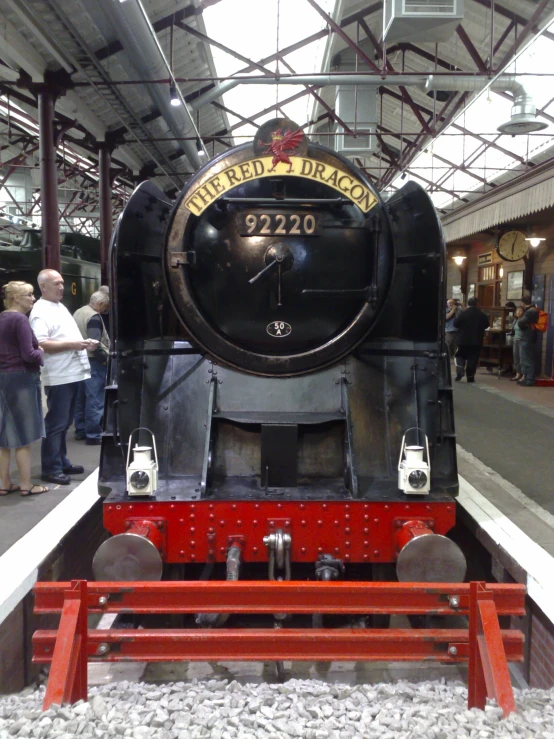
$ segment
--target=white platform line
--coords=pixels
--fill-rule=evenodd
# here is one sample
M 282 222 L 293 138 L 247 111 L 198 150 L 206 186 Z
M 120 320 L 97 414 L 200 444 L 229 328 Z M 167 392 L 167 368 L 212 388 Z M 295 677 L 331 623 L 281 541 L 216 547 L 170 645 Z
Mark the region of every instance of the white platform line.
M 527 587 L 529 595 L 551 621 L 554 622 L 554 591 L 551 586 L 552 578 L 554 574 L 554 558 L 528 536 L 480 493 L 463 477 L 459 476 L 460 492 L 457 501 L 472 517 L 497 545 L 503 548 L 527 572 Z
M 552 514 L 526 495 L 518 488 L 503 477 L 493 469 L 489 467 L 476 457 L 458 444 L 456 444 L 457 454 L 472 465 L 476 469 L 489 477 L 496 484 L 522 505 L 540 518 L 554 529 L 554 516 Z
M 98 470 L 95 470 L 34 527 L 0 557 L 0 624 L 5 620 L 36 583 L 40 565 L 50 554 L 64 537 L 92 507 L 99 499 L 97 487 Z

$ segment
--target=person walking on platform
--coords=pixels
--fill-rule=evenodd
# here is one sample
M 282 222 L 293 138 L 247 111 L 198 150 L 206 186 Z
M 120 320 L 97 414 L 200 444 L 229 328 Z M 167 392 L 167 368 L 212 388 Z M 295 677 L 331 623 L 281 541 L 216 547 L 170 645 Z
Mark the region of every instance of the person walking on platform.
M 42 443 L 41 455 L 42 463 L 42 480 L 62 485 L 71 484 L 71 474 L 81 474 L 85 469 L 79 465 L 72 465 L 67 457 L 66 434 L 73 421 L 78 388 L 80 381 L 90 378 L 90 367 L 86 350 L 97 344 L 89 339 L 84 340 L 74 319 L 62 303 L 64 284 L 62 276 L 54 270 L 47 269 L 40 272 L 37 279 L 43 297 L 33 306 L 30 318 L 31 325 L 39 344 L 45 352 L 43 378 L 48 410 L 45 420 L 46 435 Z
M 515 314 L 513 326 L 511 334 L 513 337 L 513 364 L 516 374 L 509 381 L 519 381 L 523 379 L 523 375 L 521 363 L 521 338 L 523 331 L 519 328 L 518 321 L 523 316 L 524 311 L 522 306 L 518 306 L 515 311 Z
M 43 364 L 43 353 L 31 329 L 27 315 L 35 302 L 32 285 L 19 281 L 11 281 L 4 288 L 4 312 L 0 314 L 0 496 L 19 491 L 22 496 L 35 495 L 47 492 L 49 488 L 33 484 L 31 479 L 30 444 L 44 436 L 40 381 L 40 368 Z M 10 475 L 10 463 L 11 449 L 15 449 L 15 458 L 19 473 L 19 487 L 12 483 Z
M 87 350 L 91 371 L 91 378 L 80 383 L 78 394 L 75 415 L 75 439 L 80 440 L 85 440 L 87 445 L 100 445 L 102 430 L 101 424 L 104 407 L 104 391 L 106 383 L 107 363 L 109 351 L 109 339 L 102 317 L 109 309 L 109 298 L 103 291 L 98 291 L 92 294 L 89 304 L 79 309 L 74 313 L 74 318 L 84 339 L 92 339 L 99 342 L 96 346 Z
M 520 341 L 520 348 L 521 366 L 523 377 L 518 381 L 518 385 L 528 387 L 535 386 L 535 345 L 537 333 L 534 329 L 534 324 L 536 324 L 539 318 L 539 313 L 529 297 L 523 297 L 522 302 L 524 313 L 517 323 L 521 332 Z
M 458 347 L 455 355 L 456 371 L 455 381 L 461 381 L 465 372 L 468 384 L 474 382 L 485 331 L 489 326 L 489 319 L 477 306 L 477 299 L 473 297 L 468 300 L 468 308 L 455 318 L 454 325 L 458 330 Z
M 461 308 L 456 305 L 456 301 L 450 298 L 447 302 L 446 313 L 445 334 L 445 338 L 450 357 L 454 357 L 456 349 L 458 333 L 458 329 L 454 325 L 454 320 L 461 312 Z

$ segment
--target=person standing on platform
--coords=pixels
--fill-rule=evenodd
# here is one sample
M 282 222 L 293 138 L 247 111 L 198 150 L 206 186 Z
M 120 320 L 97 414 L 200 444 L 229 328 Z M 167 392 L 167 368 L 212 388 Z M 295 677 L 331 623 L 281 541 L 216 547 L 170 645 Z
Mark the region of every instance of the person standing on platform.
M 477 306 L 477 299 L 473 297 L 468 300 L 468 308 L 455 318 L 454 325 L 458 330 L 458 347 L 455 355 L 456 371 L 455 381 L 462 381 L 465 372 L 468 383 L 474 383 L 485 330 L 489 327 L 489 319 Z
M 523 375 L 521 363 L 521 338 L 523 331 L 519 328 L 518 321 L 523 316 L 524 311 L 522 306 L 518 306 L 515 310 L 515 316 L 511 335 L 513 336 L 513 364 L 516 374 L 509 381 L 519 381 L 523 379 Z
M 102 317 L 109 309 L 109 297 L 100 290 L 92 294 L 89 304 L 77 310 L 74 314 L 74 318 L 84 339 L 92 339 L 99 342 L 96 346 L 87 349 L 91 372 L 91 377 L 80 384 L 75 413 L 75 439 L 84 440 L 87 445 L 96 445 L 101 443 L 102 428 L 101 424 L 104 407 L 104 391 L 106 383 L 107 364 L 109 352 L 109 339 Z
M 4 288 L 4 312 L 0 314 L 0 495 L 4 496 L 17 491 L 23 496 L 35 495 L 47 492 L 49 488 L 33 484 L 31 479 L 30 444 L 44 436 L 40 380 L 40 368 L 43 364 L 43 353 L 31 329 L 27 315 L 35 302 L 32 285 L 19 281 L 10 281 Z M 15 458 L 19 473 L 19 486 L 12 484 L 10 474 L 10 463 L 11 449 L 15 449 Z
M 90 377 L 90 367 L 86 350 L 96 344 L 89 339 L 84 341 L 74 319 L 62 303 L 64 284 L 62 276 L 54 270 L 46 269 L 40 272 L 37 279 L 42 295 L 31 311 L 30 322 L 39 344 L 45 353 L 43 375 L 43 380 L 48 409 L 45 421 L 46 436 L 43 440 L 41 449 L 42 469 L 41 479 L 55 484 L 66 485 L 71 483 L 71 474 L 81 474 L 85 469 L 79 465 L 72 465 L 67 457 L 66 434 L 73 421 L 79 383 Z
M 105 329 L 109 334 L 109 306 L 105 313 L 102 314 L 102 319 Z M 110 290 L 108 285 L 101 285 L 98 289 L 98 291 L 105 294 L 109 300 Z
M 458 307 L 455 300 L 449 299 L 447 302 L 446 313 L 445 334 L 445 338 L 451 359 L 455 354 L 457 342 L 458 330 L 454 325 L 454 320 L 461 312 L 461 308 Z
M 524 312 L 523 316 L 517 321 L 520 332 L 520 359 L 523 378 L 518 381 L 517 385 L 529 387 L 535 386 L 535 345 L 537 333 L 534 328 L 539 318 L 539 312 L 529 297 L 522 298 L 522 305 Z

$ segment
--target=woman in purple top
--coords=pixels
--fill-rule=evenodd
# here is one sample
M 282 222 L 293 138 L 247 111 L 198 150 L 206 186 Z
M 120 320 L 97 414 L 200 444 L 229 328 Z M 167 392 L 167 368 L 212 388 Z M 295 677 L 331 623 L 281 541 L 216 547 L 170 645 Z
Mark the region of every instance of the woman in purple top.
M 4 305 L 6 310 L 0 314 L 0 496 L 20 490 L 22 497 L 47 492 L 48 488 L 31 483 L 30 444 L 44 436 L 40 379 L 40 368 L 43 364 L 43 354 L 33 333 L 27 317 L 35 301 L 32 285 L 19 281 L 11 281 L 4 288 Z M 15 456 L 20 478 L 20 487 L 12 483 L 9 470 L 11 449 L 15 449 Z

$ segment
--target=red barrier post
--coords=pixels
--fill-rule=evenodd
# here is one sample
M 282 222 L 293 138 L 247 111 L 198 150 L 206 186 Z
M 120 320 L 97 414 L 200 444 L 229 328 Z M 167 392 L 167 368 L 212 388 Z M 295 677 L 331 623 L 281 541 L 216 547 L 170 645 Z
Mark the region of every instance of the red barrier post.
M 484 587 L 484 583 L 480 582 L 470 582 L 470 591 L 469 628 L 469 649 L 468 672 L 468 708 L 477 707 L 481 709 L 485 709 L 486 699 L 486 687 L 478 640 L 479 627 L 478 594 Z
M 87 701 L 88 660 L 87 581 L 72 581 L 70 589 L 65 591 L 63 608 L 52 660 L 51 668 L 42 709 L 47 710 L 53 703 L 60 705 L 67 703 L 74 703 L 81 699 Z
M 485 590 L 485 583 L 471 582 L 470 589 L 469 642 L 470 644 L 468 678 L 468 708 L 476 707 L 484 709 L 487 696 L 496 699 L 503 712 L 505 717 L 516 710 L 508 665 L 493 595 Z

